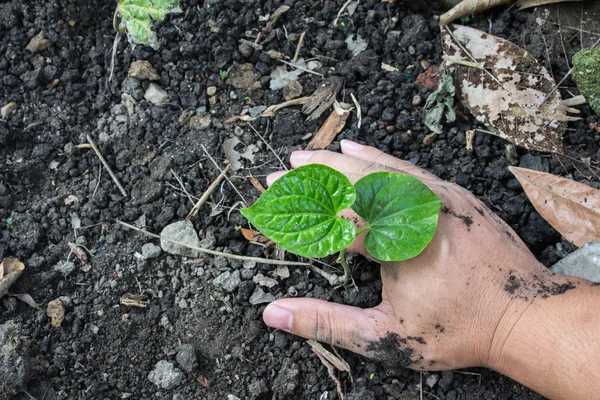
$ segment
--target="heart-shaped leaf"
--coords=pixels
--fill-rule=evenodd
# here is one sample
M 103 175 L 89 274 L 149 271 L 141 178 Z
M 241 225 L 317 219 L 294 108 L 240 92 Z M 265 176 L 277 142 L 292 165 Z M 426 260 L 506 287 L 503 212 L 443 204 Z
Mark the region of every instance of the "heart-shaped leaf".
M 355 184 L 357 198 L 352 208 L 359 215 L 367 221 L 369 231 L 365 239 L 365 248 L 372 256 L 381 261 L 400 261 L 412 258 L 421 253 L 433 238 L 436 230 L 439 212 L 442 202 L 428 187 L 419 180 L 411 176 L 395 173 L 378 172 L 365 176 Z
M 268 238 L 283 248 L 297 255 L 319 258 L 335 253 L 349 246 L 355 238 L 355 228 L 351 221 L 336 216 L 339 212 L 351 206 L 356 198 L 355 190 L 350 181 L 341 173 L 325 165 L 311 164 L 290 171 L 278 180 L 250 207 L 241 210 L 242 214 Z

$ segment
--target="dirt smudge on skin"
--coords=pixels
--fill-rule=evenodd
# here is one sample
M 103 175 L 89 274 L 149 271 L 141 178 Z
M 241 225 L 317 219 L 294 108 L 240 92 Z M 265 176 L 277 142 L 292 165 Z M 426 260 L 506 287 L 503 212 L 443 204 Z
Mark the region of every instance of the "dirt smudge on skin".
M 529 278 L 517 276 L 511 268 L 509 271 L 509 275 L 504 285 L 504 290 L 514 298 L 519 298 L 528 301 L 537 298 L 545 299 L 554 296 L 563 294 L 570 290 L 574 289 L 578 286 L 573 282 L 569 280 L 562 282 L 558 282 L 543 278 L 537 275 L 533 275 Z
M 452 210 L 446 206 L 442 207 L 442 212 L 449 214 L 463 221 L 467 227 L 467 230 L 470 230 L 471 225 L 473 224 L 473 220 L 471 216 L 459 214 Z
M 412 358 L 415 350 L 408 346 L 407 345 L 407 340 L 400 337 L 396 332 L 388 332 L 386 335 L 377 341 L 373 341 L 366 346 L 365 349 L 371 357 L 393 365 L 397 367 L 405 368 L 412 364 L 413 362 Z

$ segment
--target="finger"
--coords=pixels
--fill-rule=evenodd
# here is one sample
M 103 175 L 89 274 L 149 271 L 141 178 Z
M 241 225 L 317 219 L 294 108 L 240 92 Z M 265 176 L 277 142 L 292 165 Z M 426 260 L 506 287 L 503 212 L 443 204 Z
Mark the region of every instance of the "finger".
M 382 312 L 375 309 L 363 309 L 315 299 L 303 298 L 301 299 L 283 299 L 270 303 L 263 312 L 264 322 L 271 327 L 283 330 L 305 338 L 327 343 L 345 348 L 359 354 L 366 355 L 368 344 L 377 340 L 391 328 L 390 317 Z
M 435 179 L 439 179 L 434 175 L 416 166 L 411 162 L 402 160 L 387 154 L 373 147 L 367 146 L 348 140 L 341 140 L 341 147 L 342 153 L 362 160 L 380 164 L 392 168 L 399 170 L 418 177 L 426 177 Z
M 374 172 L 398 172 L 397 170 L 378 164 L 358 159 L 345 155 L 328 151 L 322 150 L 320 151 L 297 151 L 291 154 L 290 159 L 291 165 L 295 168 L 309 164 L 321 164 L 326 165 L 344 174 L 354 183 L 364 176 Z
M 288 172 L 286 171 L 278 171 L 273 173 L 272 173 L 266 177 L 266 182 L 268 186 L 271 186 L 273 183 L 274 182 L 286 173 Z

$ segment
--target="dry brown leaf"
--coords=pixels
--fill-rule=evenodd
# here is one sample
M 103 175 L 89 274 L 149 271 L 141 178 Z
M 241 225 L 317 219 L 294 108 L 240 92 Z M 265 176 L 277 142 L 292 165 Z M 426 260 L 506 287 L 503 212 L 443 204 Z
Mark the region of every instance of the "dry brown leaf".
M 239 230 L 242 235 L 246 240 L 251 241 L 256 237 L 260 235 L 260 233 L 259 232 L 244 228 L 240 228 Z
M 474 13 L 484 11 L 490 8 L 505 4 L 512 0 L 464 0 L 447 12 L 440 16 L 440 25 L 446 25 L 459 18 Z
M 6 295 L 11 285 L 18 279 L 25 268 L 25 266 L 22 262 L 17 259 L 13 258 L 5 258 L 0 265 L 0 298 Z
M 438 80 L 438 67 L 434 65 L 429 67 L 423 72 L 418 75 L 415 81 L 415 85 L 427 87 L 428 91 L 434 91 L 438 86 L 439 81 Z
M 515 4 L 515 8 L 518 10 L 522 10 L 533 7 L 549 4 L 562 2 L 573 1 L 586 1 L 584 0 L 518 0 Z
M 262 184 L 255 178 L 254 177 L 250 177 L 249 179 L 251 184 L 258 190 L 262 193 L 264 193 L 266 190 Z
M 56 327 L 60 327 L 64 318 L 65 314 L 65 309 L 63 304 L 59 297 L 58 298 L 48 303 L 46 311 L 47 316 L 51 318 L 51 325 Z
M 559 91 L 552 91 L 556 83 L 546 69 L 525 50 L 510 42 L 473 28 L 458 25 L 443 28 L 443 40 L 444 58 L 455 79 L 456 92 L 462 104 L 468 108 L 477 120 L 485 124 L 494 134 L 519 146 L 532 150 L 562 153 L 562 135 L 566 128 L 566 121 L 576 120 L 566 114 L 567 108 L 563 106 Z
M 579 247 L 588 242 L 595 242 L 600 241 L 600 190 L 578 182 L 550 174 L 517 167 L 508 167 L 521 184 L 525 192 L 538 213 L 566 239 Z
M 345 111 L 340 114 L 334 110 L 333 110 L 330 115 L 308 144 L 306 150 L 324 149 L 331 143 L 344 127 L 347 119 L 350 113 L 349 111 Z

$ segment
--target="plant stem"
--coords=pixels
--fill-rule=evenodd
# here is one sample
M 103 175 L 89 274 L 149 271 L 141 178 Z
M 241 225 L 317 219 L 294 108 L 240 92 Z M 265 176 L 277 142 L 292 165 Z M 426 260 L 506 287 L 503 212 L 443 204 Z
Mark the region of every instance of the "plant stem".
M 357 233 L 356 231 L 356 236 L 360 235 L 363 232 L 371 228 L 372 227 L 368 224 L 358 229 Z M 341 253 L 340 254 L 341 256 Z

